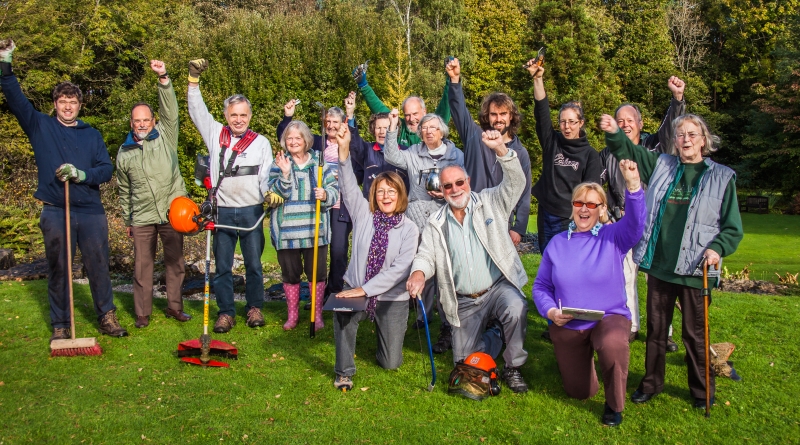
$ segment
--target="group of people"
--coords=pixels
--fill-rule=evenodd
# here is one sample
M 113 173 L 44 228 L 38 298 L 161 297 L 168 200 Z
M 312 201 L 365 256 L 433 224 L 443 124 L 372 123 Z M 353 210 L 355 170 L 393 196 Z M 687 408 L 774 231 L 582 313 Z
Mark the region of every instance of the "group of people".
M 435 113 L 428 113 L 421 97 L 407 97 L 401 111 L 384 106 L 367 82 L 365 66 L 353 71 L 356 83 L 372 113 L 368 126 L 375 142 L 362 140 L 354 116 L 356 92 L 326 112 L 324 134 L 314 135 L 306 124 L 293 118 L 298 100 L 288 101 L 276 133 L 281 147 L 275 153 L 268 139 L 248 128 L 253 111 L 247 97 L 235 94 L 223 102 L 225 123 L 216 121 L 204 103 L 198 82 L 209 63 L 202 58 L 189 62 L 188 112 L 209 150 L 207 184 L 218 224 L 255 230 L 217 228 L 212 239 L 215 262 L 214 292 L 219 310 L 213 331 L 224 334 L 236 326 L 232 269 L 235 246 L 239 243 L 246 271 L 246 325 L 263 326 L 264 291 L 260 258 L 266 243 L 259 221 L 268 206 L 271 244 L 276 248 L 287 305 L 286 331 L 298 326 L 301 275 L 316 276 L 316 296 L 368 297 L 365 311 L 333 313 L 335 388 L 352 388 L 358 324 L 366 319 L 375 323 L 378 365 L 389 370 L 401 367 L 403 339 L 409 322 L 409 299 L 419 299 L 430 314 L 436 308 L 442 323 L 434 352 L 451 351 L 455 363 L 478 351 L 504 359 L 502 380 L 516 394 L 529 390 L 521 371 L 529 355 L 523 346 L 527 333 L 528 302 L 521 289 L 529 280 L 515 247 L 527 230 L 532 193 L 538 201 L 537 222 L 542 261 L 533 286 L 533 302 L 547 326 L 566 394 L 584 400 L 599 391 L 593 356 L 597 353 L 606 390 L 603 424 L 620 425 L 626 394 L 630 344 L 639 332 L 637 268 L 648 275 L 646 373 L 630 400 L 642 404 L 662 391 L 675 299 L 681 302 L 690 391 L 696 407 L 705 402 L 701 262 L 718 268 L 721 258 L 734 252 L 742 236 L 733 171 L 708 157 L 718 146 L 701 117 L 684 114 L 684 82 L 674 76 L 667 84 L 674 96 L 658 134 L 644 135 L 640 109 L 627 103 L 599 120 L 608 145 L 600 154 L 587 142 L 581 103 L 562 104 L 554 130 L 540 63 L 527 64 L 533 83 L 536 132 L 543 151 L 542 175 L 532 187 L 530 157 L 518 137 L 522 117 L 512 97 L 498 91 L 484 97 L 476 123 L 466 107 L 459 59 L 447 58 L 444 95 Z M 40 173 L 36 197 L 44 203 L 41 222 L 49 268 L 48 285 L 54 339 L 69 338 L 65 211 L 72 212 L 72 241 L 81 249 L 102 334 L 127 336 L 116 318 L 108 272 L 108 227 L 98 187 L 111 179 L 113 167 L 101 135 L 77 117 L 83 99 L 79 87 L 66 81 L 53 90 L 55 117 L 36 111 L 23 94 L 11 69 L 13 42 L 5 41 L 0 50 L 0 82 L 9 107 L 30 139 Z M 165 315 L 182 322 L 192 319 L 182 307 L 181 286 L 184 277 L 183 236 L 169 225 L 167 211 L 173 199 L 187 194 L 178 166 L 178 103 L 165 63 L 153 59 L 149 65 L 158 77 L 159 121 L 150 105 L 141 101 L 131 108 L 130 131 L 116 159 L 121 211 L 135 250 L 134 297 L 137 329 L 148 326 L 152 312 L 153 263 L 159 236 L 164 248 L 168 304 Z M 563 306 L 604 312 L 599 320 L 581 320 L 563 312 Z M 450 117 L 464 147 L 460 149 L 448 138 Z M 315 329 L 323 329 L 322 304 L 316 304 Z M 69 207 L 63 198 L 66 184 L 72 184 Z M 423 318 L 412 323 L 413 328 L 424 328 Z

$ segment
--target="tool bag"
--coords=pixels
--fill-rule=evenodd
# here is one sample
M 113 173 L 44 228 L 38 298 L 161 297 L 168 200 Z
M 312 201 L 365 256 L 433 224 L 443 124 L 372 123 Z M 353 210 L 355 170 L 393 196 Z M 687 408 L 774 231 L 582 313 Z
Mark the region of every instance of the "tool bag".
M 451 394 L 457 394 L 471 399 L 480 401 L 487 397 L 500 394 L 500 388 L 497 382 L 498 370 L 495 362 L 491 356 L 481 352 L 477 352 L 470 355 L 464 360 L 457 363 L 449 378 L 449 385 L 448 392 Z

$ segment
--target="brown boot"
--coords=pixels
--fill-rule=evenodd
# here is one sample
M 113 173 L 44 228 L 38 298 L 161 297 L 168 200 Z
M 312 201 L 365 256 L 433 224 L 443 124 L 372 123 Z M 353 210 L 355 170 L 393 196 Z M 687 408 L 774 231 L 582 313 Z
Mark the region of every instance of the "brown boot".
M 246 325 L 252 328 L 266 325 L 265 324 L 265 321 L 262 313 L 260 308 L 255 307 L 251 307 L 247 313 L 247 320 Z
M 71 338 L 70 329 L 68 328 L 54 328 L 54 331 L 50 339 L 51 342 L 55 340 L 69 339 Z
M 128 332 L 120 325 L 118 321 L 114 310 L 110 310 L 100 317 L 100 324 L 99 331 L 103 334 L 115 337 L 123 337 L 128 336 Z
M 220 314 L 218 317 L 213 329 L 215 333 L 226 333 L 230 331 L 235 325 L 235 318 L 226 314 Z

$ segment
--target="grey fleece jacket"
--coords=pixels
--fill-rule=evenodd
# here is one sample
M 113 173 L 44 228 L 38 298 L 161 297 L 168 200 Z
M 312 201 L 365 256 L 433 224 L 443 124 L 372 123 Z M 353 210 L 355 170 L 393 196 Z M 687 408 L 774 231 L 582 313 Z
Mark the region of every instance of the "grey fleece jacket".
M 424 142 L 413 145 L 406 150 L 400 150 L 397 141 L 397 130 L 387 132 L 384 148 L 384 158 L 390 164 L 407 171 L 410 185 L 408 193 L 409 205 L 407 212 L 407 216 L 416 223 L 421 232 L 425 225 L 428 218 L 443 204 L 445 200 L 436 200 L 429 195 L 424 184 L 420 184 L 421 171 L 436 167 L 443 168 L 454 163 L 464 168 L 464 156 L 462 151 L 456 147 L 451 141 L 443 138 L 442 142 L 448 147 L 445 153 L 438 161 L 432 158 L 427 147 Z
M 528 281 L 527 275 L 505 224 L 518 201 L 520 194 L 525 186 L 524 175 L 515 151 L 509 150 L 508 155 L 496 158 L 503 171 L 504 180 L 497 187 L 485 189 L 479 193 L 471 192 L 471 198 L 475 206 L 473 212 L 473 227 L 479 240 L 505 278 L 520 290 Z M 450 258 L 445 233 L 448 205 L 444 205 L 429 218 L 417 253 L 411 267 L 412 273 L 417 270 L 422 271 L 426 279 L 437 275 L 438 294 L 446 316 L 451 325 L 459 327 L 458 306 Z
M 368 201 L 363 196 L 357 184 L 357 180 L 353 170 L 352 157 L 348 157 L 345 161 L 339 161 L 339 183 L 341 198 L 350 213 L 353 227 L 351 259 L 343 279 L 353 288 L 362 287 L 369 297 L 375 297 L 380 301 L 405 301 L 410 298 L 406 288 L 406 282 L 410 273 L 411 264 L 418 245 L 419 232 L 417 226 L 404 215 L 399 223 L 388 232 L 388 246 L 384 262 L 380 272 L 368 281 L 365 280 L 367 261 L 372 239 L 375 233 L 373 218 Z

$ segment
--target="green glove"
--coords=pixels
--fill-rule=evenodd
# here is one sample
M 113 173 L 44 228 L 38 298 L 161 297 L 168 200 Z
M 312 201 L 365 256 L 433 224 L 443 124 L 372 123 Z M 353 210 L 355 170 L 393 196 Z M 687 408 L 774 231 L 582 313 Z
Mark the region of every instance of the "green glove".
M 4 39 L 0 41 L 0 62 L 12 63 L 12 54 L 16 47 L 12 39 Z
M 203 59 L 194 59 L 189 62 L 189 73 L 188 78 L 189 82 L 194 83 L 199 83 L 199 76 L 208 68 L 208 64 L 207 60 Z
M 56 170 L 56 174 L 57 178 L 63 182 L 70 180 L 74 182 L 79 183 L 85 181 L 86 175 L 84 171 L 77 169 L 74 165 L 66 163 L 68 164 L 63 164 Z

